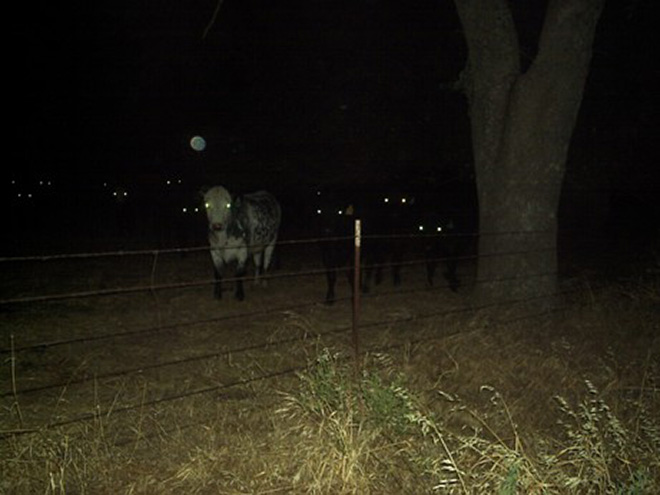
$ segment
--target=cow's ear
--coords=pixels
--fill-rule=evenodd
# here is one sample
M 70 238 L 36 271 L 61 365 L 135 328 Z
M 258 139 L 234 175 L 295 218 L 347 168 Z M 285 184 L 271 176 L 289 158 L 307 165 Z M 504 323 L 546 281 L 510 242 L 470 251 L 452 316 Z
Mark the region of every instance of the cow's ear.
M 206 196 L 204 195 L 212 188 L 209 186 L 205 185 L 201 187 L 199 191 L 199 195 L 202 197 Z

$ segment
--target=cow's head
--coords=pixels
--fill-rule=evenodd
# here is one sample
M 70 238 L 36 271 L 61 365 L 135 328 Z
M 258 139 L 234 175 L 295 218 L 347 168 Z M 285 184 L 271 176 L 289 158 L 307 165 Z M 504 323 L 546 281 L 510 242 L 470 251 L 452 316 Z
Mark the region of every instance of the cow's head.
M 203 192 L 204 205 L 206 210 L 207 216 L 209 223 L 209 228 L 214 231 L 220 231 L 226 229 L 231 219 L 232 211 L 232 198 L 230 193 L 222 186 L 215 186 Z

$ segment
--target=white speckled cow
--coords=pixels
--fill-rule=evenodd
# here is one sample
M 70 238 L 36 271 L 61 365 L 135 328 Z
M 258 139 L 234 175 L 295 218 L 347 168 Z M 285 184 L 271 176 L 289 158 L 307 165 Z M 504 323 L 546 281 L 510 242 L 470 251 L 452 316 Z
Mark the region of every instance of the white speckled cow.
M 215 186 L 203 192 L 205 205 L 209 224 L 209 240 L 215 275 L 214 295 L 219 300 L 222 294 L 221 281 L 224 265 L 236 262 L 236 287 L 235 296 L 239 301 L 244 299 L 243 281 L 246 271 L 246 265 L 249 255 L 253 256 L 255 267 L 255 280 L 269 268 L 277 238 L 281 219 L 281 208 L 274 196 L 268 192 L 262 191 L 233 197 L 223 186 Z

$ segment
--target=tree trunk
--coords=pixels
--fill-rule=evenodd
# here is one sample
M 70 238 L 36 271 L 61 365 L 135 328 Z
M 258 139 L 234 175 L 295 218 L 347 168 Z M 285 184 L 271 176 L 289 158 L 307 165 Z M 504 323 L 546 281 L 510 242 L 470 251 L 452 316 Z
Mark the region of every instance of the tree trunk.
M 550 0 L 539 42 L 538 54 L 528 70 L 521 74 L 519 46 L 512 15 L 507 0 L 455 0 L 468 45 L 468 62 L 461 79 L 469 104 L 480 216 L 479 257 L 477 295 L 480 301 L 517 300 L 551 305 L 557 290 L 557 260 L 556 247 L 557 213 L 568 148 L 580 105 L 591 56 L 595 27 L 605 0 Z

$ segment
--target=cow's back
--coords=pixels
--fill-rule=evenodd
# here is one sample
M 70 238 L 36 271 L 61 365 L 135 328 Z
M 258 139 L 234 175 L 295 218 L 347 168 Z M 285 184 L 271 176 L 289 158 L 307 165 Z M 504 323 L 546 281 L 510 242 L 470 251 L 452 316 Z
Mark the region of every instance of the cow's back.
M 247 237 L 247 241 L 250 246 L 261 247 L 276 241 L 281 219 L 281 208 L 278 202 L 273 195 L 265 191 L 259 191 L 253 193 L 245 194 L 242 199 L 242 203 L 239 214 L 240 220 L 245 227 Z

